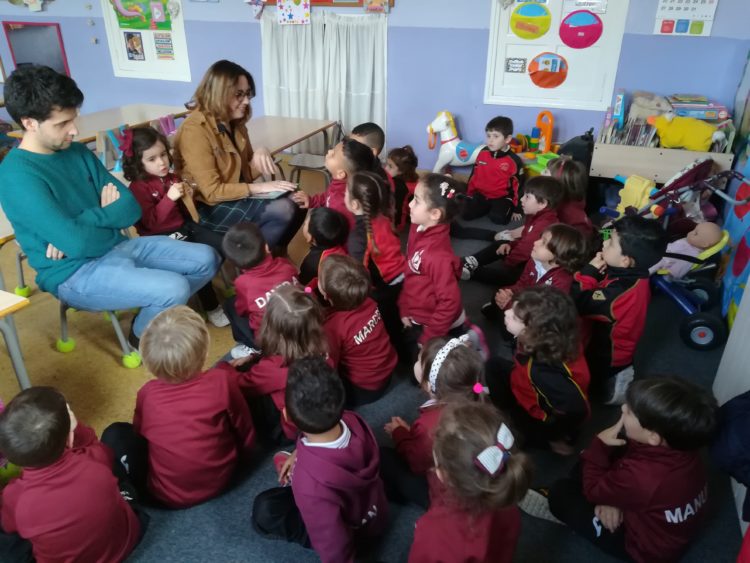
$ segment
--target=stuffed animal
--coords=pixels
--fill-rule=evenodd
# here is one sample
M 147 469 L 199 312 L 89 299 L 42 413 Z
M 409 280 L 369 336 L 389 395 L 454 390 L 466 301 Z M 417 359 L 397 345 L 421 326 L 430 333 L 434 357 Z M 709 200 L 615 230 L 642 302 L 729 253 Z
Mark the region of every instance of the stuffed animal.
M 672 111 L 672 107 L 667 98 L 649 92 L 641 91 L 633 92 L 632 100 L 628 114 L 628 121 L 646 121 L 649 117 L 663 114 Z
M 674 116 L 671 112 L 664 115 L 653 117 L 648 120 L 656 129 L 660 139 L 661 146 L 665 148 L 683 148 L 688 150 L 704 152 L 708 151 L 712 143 L 723 140 L 726 136 L 714 126 L 704 121 L 694 118 Z

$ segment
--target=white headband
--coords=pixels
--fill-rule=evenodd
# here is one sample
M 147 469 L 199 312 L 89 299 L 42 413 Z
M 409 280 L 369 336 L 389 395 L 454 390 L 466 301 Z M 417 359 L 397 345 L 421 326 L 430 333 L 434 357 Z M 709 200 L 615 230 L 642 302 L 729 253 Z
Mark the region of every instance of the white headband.
M 475 457 L 475 463 L 478 467 L 490 475 L 493 476 L 502 471 L 510 454 L 510 450 L 514 443 L 514 438 L 509 428 L 503 423 L 498 430 L 496 438 L 497 442 L 496 444 L 486 448 Z
M 436 384 L 437 376 L 442 365 L 449 353 L 458 346 L 467 343 L 469 339 L 468 335 L 463 335 L 459 337 L 449 340 L 438 352 L 433 360 L 429 374 L 429 388 L 432 393 L 436 393 Z

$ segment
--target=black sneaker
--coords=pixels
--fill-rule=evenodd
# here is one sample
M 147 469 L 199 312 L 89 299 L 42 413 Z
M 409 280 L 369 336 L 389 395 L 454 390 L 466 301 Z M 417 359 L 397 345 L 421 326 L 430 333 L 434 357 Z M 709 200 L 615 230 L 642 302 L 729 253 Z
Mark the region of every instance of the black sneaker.
M 473 256 L 467 256 L 462 259 L 462 271 L 460 279 L 464 281 L 470 280 L 474 272 L 479 266 L 477 259 Z
M 483 305 L 480 310 L 483 316 L 489 320 L 495 321 L 499 319 L 500 309 L 494 301 L 492 302 L 488 302 Z

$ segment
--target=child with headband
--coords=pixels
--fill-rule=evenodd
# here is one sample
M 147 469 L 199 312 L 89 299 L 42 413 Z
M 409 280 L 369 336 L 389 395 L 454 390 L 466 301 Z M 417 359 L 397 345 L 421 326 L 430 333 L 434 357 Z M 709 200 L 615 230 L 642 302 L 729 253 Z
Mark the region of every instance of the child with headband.
M 409 563 L 487 561 L 498 563 L 511 562 L 520 533 L 520 514 L 516 505 L 525 495 L 531 481 L 531 460 L 514 447 L 514 437 L 500 412 L 490 405 L 471 403 L 457 403 L 446 408 L 442 415 L 435 435 L 433 452 L 436 469 L 430 476 L 431 507 L 416 523 L 415 535 L 408 559 Z
M 396 448 L 381 448 L 381 475 L 386 485 L 386 492 L 391 500 L 412 502 L 427 509 L 429 502 L 428 488 L 426 474 L 435 467 L 432 453 L 434 432 L 445 405 L 460 400 L 479 400 L 485 390 L 482 375 L 484 365 L 479 354 L 468 345 L 469 339 L 466 334 L 458 338 L 449 339 L 441 337 L 431 339 L 422 350 L 419 359 L 414 366 L 414 377 L 430 398 L 419 408 L 419 418 L 410 426 L 400 417 L 394 416 L 384 429 L 393 439 Z

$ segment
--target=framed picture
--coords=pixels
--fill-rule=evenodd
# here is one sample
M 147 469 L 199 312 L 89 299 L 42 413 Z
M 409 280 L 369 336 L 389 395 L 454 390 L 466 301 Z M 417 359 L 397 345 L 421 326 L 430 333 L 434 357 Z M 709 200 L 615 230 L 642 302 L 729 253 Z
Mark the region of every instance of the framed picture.
M 6 22 L 2 24 L 9 45 L 14 67 L 38 64 L 49 66 L 58 72 L 70 76 L 68 64 L 59 24 L 55 23 L 27 22 Z

